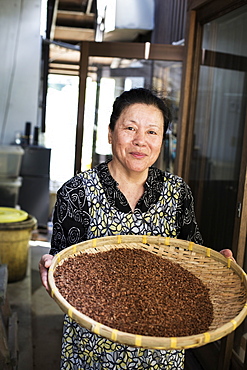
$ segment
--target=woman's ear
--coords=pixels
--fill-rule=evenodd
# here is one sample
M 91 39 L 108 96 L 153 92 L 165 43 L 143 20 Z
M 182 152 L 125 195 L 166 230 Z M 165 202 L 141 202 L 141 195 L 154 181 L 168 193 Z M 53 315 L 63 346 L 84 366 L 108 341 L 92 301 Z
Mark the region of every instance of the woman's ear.
M 112 144 L 112 132 L 110 128 L 110 126 L 108 126 L 108 143 L 111 144 Z

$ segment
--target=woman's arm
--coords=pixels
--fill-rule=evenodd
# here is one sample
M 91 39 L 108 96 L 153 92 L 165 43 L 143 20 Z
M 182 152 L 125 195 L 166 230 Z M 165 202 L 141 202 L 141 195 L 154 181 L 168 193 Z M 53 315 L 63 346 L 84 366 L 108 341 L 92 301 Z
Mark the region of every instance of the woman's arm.
M 54 208 L 53 217 L 53 232 L 51 240 L 51 247 L 50 254 L 43 255 L 39 263 L 39 270 L 42 283 L 49 293 L 48 278 L 48 270 L 51 264 L 54 255 L 70 245 L 79 243 L 86 240 L 87 230 L 89 223 L 89 218 L 88 207 L 82 182 L 79 177 L 74 177 L 62 186 L 57 193 L 57 200 Z
M 178 233 L 177 238 L 185 240 L 189 240 L 201 245 L 203 245 L 203 241 L 196 219 L 194 208 L 194 201 L 192 193 L 190 188 L 184 181 L 181 187 L 180 196 L 177 209 L 177 217 Z
M 79 243 L 87 239 L 87 232 L 90 220 L 88 208 L 88 203 L 86 197 L 82 179 L 78 175 L 64 184 L 57 192 L 57 198 L 53 214 L 53 232 L 51 242 L 51 249 L 50 253 L 53 255 L 70 246 L 71 245 Z

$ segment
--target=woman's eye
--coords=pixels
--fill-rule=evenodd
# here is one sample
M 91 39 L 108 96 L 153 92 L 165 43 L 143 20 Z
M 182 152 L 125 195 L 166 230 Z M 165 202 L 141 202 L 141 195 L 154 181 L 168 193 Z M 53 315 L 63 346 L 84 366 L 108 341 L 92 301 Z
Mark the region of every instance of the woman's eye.
M 152 130 L 150 130 L 149 133 L 153 135 L 156 135 L 156 132 Z
M 134 128 L 130 126 L 126 128 L 128 129 L 126 130 L 134 130 Z

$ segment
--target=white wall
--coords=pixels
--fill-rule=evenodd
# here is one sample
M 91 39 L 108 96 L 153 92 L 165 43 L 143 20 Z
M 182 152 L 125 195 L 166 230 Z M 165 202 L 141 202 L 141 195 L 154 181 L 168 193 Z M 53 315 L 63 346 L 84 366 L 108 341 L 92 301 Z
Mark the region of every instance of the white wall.
M 0 0 L 0 100 L 0 144 L 11 144 L 14 140 L 16 131 L 24 132 L 25 122 L 32 122 L 32 133 L 34 125 L 40 126 L 38 109 L 40 74 L 41 46 L 40 27 L 41 0 Z

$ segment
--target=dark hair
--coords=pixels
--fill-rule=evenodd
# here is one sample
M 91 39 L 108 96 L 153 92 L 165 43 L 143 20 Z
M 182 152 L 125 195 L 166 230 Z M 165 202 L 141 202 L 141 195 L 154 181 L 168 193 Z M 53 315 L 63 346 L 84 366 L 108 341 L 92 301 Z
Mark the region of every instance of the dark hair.
M 116 122 L 125 108 L 137 103 L 149 105 L 153 105 L 159 109 L 163 115 L 164 121 L 164 136 L 166 132 L 170 122 L 171 122 L 172 118 L 171 112 L 168 105 L 168 101 L 166 99 L 158 97 L 157 93 L 155 93 L 148 89 L 142 88 L 134 88 L 128 91 L 124 91 L 119 97 L 117 97 L 113 105 L 112 115 L 111 113 L 109 128 L 113 131 L 115 127 Z

